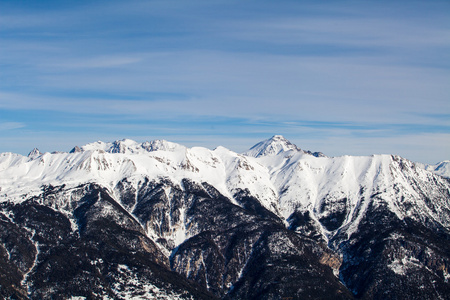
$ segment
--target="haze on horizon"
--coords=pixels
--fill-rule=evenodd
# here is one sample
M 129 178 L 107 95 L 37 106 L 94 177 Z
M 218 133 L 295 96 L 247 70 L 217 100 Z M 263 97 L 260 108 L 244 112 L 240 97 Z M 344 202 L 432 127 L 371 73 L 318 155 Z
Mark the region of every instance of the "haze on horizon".
M 330 156 L 344 155 L 397 154 L 414 161 L 432 163 L 450 159 L 450 1 L 277 1 L 116 1 L 20 1 L 0 0 L 0 151 L 26 154 L 36 146 L 42 151 L 68 151 L 74 146 L 101 140 L 106 142 L 126 138 L 138 141 L 163 139 L 189 146 L 215 147 L 221 145 L 238 152 L 245 151 L 258 142 L 279 133 L 303 149 L 322 152 Z

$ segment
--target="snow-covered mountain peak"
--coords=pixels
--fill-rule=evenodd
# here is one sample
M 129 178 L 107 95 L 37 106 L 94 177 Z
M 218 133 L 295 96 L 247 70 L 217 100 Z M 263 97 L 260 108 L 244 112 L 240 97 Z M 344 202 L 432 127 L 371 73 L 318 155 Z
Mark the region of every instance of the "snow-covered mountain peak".
M 154 140 L 149 142 L 145 142 L 140 146 L 147 151 L 151 152 L 152 151 L 158 151 L 158 150 L 162 151 L 166 151 L 173 152 L 179 150 L 185 150 L 186 148 L 185 146 L 175 143 L 164 140 L 161 140 L 157 139 L 159 140 Z
M 445 169 L 450 170 L 450 161 L 448 160 L 444 161 L 443 161 L 437 164 L 437 166 L 435 170 L 441 170 Z
M 28 156 L 30 159 L 34 159 L 40 156 L 41 155 L 43 154 L 38 150 L 40 149 L 34 148 L 28 155 Z
M 167 140 L 159 140 L 147 141 L 143 143 L 140 143 L 130 139 L 124 139 L 122 140 L 118 140 L 111 143 L 107 143 L 100 141 L 93 143 L 88 144 L 81 147 L 81 151 L 89 151 L 102 150 L 108 153 L 136 154 L 142 154 L 147 152 L 160 151 L 167 151 L 171 152 L 180 151 L 185 151 L 186 147 L 176 143 L 165 141 Z M 77 151 L 75 147 L 73 151 Z
M 124 139 L 122 140 L 118 140 L 113 142 L 111 147 L 109 148 L 107 152 L 114 153 L 124 153 L 133 152 L 133 148 L 134 150 L 138 145 L 139 144 L 135 141 L 130 139 Z
M 101 150 L 105 151 L 113 144 L 111 143 L 106 143 L 101 141 L 97 141 L 97 142 L 87 144 L 83 146 L 81 146 L 81 150 L 84 151 L 90 151 Z
M 248 156 L 256 157 L 267 156 L 271 156 L 279 154 L 280 152 L 284 152 L 292 150 L 295 151 L 303 151 L 284 137 L 280 135 L 274 135 L 274 136 L 253 146 L 253 147 L 244 154 Z

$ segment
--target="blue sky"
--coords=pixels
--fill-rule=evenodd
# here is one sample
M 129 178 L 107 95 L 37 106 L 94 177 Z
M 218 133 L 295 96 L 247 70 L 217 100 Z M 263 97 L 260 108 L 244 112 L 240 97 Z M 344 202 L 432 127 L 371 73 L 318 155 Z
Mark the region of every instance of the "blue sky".
M 27 154 L 34 146 L 43 151 L 68 151 L 74 146 L 99 140 L 110 141 L 126 138 L 142 141 L 161 138 L 191 146 L 215 147 L 221 145 L 239 152 L 275 134 L 281 134 L 302 148 L 333 156 L 342 155 L 398 154 L 412 160 L 429 163 L 450 159 L 450 1 L 256 1 L 26 1 L 0 0 L 0 151 Z

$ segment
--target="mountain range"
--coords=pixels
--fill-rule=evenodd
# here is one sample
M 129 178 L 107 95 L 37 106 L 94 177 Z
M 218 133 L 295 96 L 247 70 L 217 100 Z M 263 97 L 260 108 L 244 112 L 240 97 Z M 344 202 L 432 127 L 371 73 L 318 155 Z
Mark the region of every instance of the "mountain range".
M 396 155 L 351 156 L 329 157 L 322 153 L 303 150 L 281 136 L 274 136 L 239 154 L 223 147 L 212 150 L 200 147 L 193 148 L 162 140 L 140 143 L 130 140 L 121 140 L 110 143 L 98 142 L 74 148 L 69 152 L 42 153 L 36 148 L 27 156 L 11 153 L 0 153 L 0 295 L 7 299 L 384 299 L 450 299 L 450 161 L 433 165 L 415 163 Z

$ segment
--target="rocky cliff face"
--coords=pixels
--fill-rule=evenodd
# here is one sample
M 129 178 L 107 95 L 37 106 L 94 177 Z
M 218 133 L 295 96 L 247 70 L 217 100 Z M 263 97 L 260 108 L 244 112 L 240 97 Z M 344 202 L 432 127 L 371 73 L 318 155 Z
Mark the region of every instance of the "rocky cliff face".
M 2 204 L 1 225 L 3 252 L 0 262 L 0 267 L 9 271 L 12 275 L 5 274 L 0 280 L 2 296 L 23 299 L 69 299 L 73 296 L 82 296 L 88 299 L 98 299 L 102 298 L 119 299 L 149 295 L 158 295 L 162 298 L 170 299 L 189 298 L 210 299 L 214 296 L 201 287 L 170 270 L 169 259 L 161 250 L 159 246 L 147 236 L 140 223 L 109 195 L 105 189 L 94 184 L 89 184 L 68 190 L 63 187 L 51 188 L 40 196 L 15 204 L 6 202 Z M 60 209 L 56 209 L 60 199 L 66 200 L 68 206 Z
M 450 184 L 448 180 L 397 156 L 347 157 L 330 158 L 302 150 L 278 135 L 257 145 L 243 156 L 221 147 L 213 151 L 202 148 L 188 148 L 162 140 L 140 144 L 129 140 L 89 144 L 69 153 L 42 154 L 37 150 L 29 157 L 6 153 L 0 155 L 0 294 L 6 299 L 147 299 L 153 297 L 160 299 L 357 299 L 450 299 L 450 230 Z

